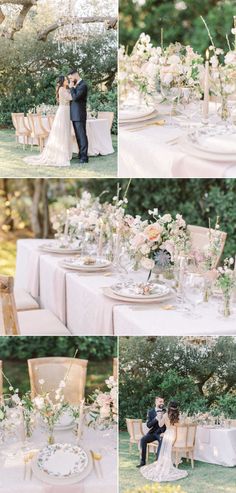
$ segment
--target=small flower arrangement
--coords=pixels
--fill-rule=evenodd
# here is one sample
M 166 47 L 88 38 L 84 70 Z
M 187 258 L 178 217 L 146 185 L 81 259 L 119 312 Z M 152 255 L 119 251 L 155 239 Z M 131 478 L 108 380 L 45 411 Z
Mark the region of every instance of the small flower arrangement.
M 51 397 L 49 392 L 43 392 L 43 386 L 45 382 L 43 379 L 39 379 L 39 383 L 41 387 L 41 391 L 40 394 L 33 398 L 32 401 L 35 411 L 42 417 L 43 423 L 47 426 L 49 434 L 48 440 L 49 444 L 54 443 L 54 439 L 53 435 L 55 424 L 57 423 L 64 412 L 68 408 L 68 404 L 64 400 L 63 390 L 66 384 L 64 379 L 61 381 L 57 389 L 53 393 L 53 398 Z
M 89 425 L 95 427 L 109 428 L 118 422 L 118 386 L 116 381 L 113 376 L 108 378 L 105 382 L 109 390 L 104 392 L 97 389 L 90 398 L 91 403 L 88 407 L 90 419 Z
M 234 264 L 234 258 L 225 258 L 223 266 L 218 267 L 217 271 L 217 275 L 216 286 L 222 291 L 224 304 L 223 309 L 223 316 L 226 317 L 230 316 L 231 312 L 230 305 L 231 298 L 233 290 L 236 286 L 236 281 L 235 272 L 233 268 Z

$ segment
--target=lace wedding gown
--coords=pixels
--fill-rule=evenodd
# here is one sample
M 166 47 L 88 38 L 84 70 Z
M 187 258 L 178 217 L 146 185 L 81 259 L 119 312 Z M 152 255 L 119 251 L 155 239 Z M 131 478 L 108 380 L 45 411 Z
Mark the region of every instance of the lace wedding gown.
M 173 426 L 171 426 L 168 417 L 165 415 L 162 420 L 159 421 L 160 426 L 166 425 L 167 429 L 163 437 L 162 444 L 158 460 L 150 465 L 143 466 L 140 470 L 141 474 L 147 479 L 156 482 L 168 482 L 177 481 L 184 478 L 188 476 L 187 471 L 180 470 L 176 468 L 173 464 L 172 459 L 172 447 L 175 437 L 175 431 Z
M 43 151 L 40 155 L 28 157 L 23 160 L 28 164 L 62 167 L 70 166 L 70 161 L 72 158 L 72 141 L 71 132 L 70 109 L 71 94 L 62 86 L 59 90 L 59 106 L 54 119 L 51 131 L 49 135 L 47 143 Z

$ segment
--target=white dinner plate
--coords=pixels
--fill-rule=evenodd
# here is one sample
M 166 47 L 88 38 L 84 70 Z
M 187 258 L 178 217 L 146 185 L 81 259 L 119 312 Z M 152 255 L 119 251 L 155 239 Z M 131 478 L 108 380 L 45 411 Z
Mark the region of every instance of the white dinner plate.
M 155 108 L 152 106 L 144 106 L 140 108 L 136 107 L 138 106 L 135 106 L 131 107 L 127 107 L 127 109 L 121 110 L 119 112 L 119 121 L 133 121 L 136 119 L 142 119 L 151 115 L 155 112 L 156 112 Z
M 40 245 L 39 248 L 41 250 L 48 253 L 48 252 L 52 253 L 63 254 L 63 255 L 68 254 L 77 254 L 79 253 L 81 249 L 79 247 L 75 248 L 70 248 L 58 247 L 52 244 L 45 244 L 47 243 Z
M 87 477 L 90 473 L 92 469 L 93 465 L 91 454 L 88 450 L 83 449 L 87 456 L 87 463 L 85 468 L 80 472 L 72 475 L 68 477 L 58 477 L 47 473 L 40 469 L 38 464 L 38 460 L 39 456 L 42 451 L 39 452 L 34 459 L 31 464 L 32 470 L 36 477 L 42 481 L 49 484 L 56 485 L 74 484 L 81 481 Z
M 190 139 L 191 145 L 197 149 L 209 153 L 216 153 L 223 156 L 228 155 L 234 155 L 236 158 L 236 134 L 232 134 L 226 135 L 228 134 L 217 135 L 200 135 L 195 142 Z
M 112 299 L 117 300 L 128 303 L 139 303 L 146 304 L 153 303 L 151 304 L 157 303 L 161 303 L 166 301 L 170 299 L 174 294 L 174 293 L 171 289 L 169 293 L 170 294 L 161 297 L 155 298 L 138 298 L 140 299 L 135 298 L 125 297 L 117 294 L 113 292 L 111 288 L 107 287 L 103 287 L 102 290 L 104 295 Z
M 89 272 L 93 272 L 106 270 L 107 268 L 111 266 L 111 262 L 106 259 L 104 259 L 96 260 L 96 263 L 92 264 L 84 264 L 84 257 L 80 257 L 82 258 L 72 259 L 66 259 L 61 262 L 61 266 L 69 269 L 82 271 Z
M 230 163 L 234 164 L 236 159 L 236 154 L 232 154 L 224 155 L 216 153 L 210 153 L 203 150 L 198 149 L 191 144 L 189 140 L 185 139 L 186 140 L 179 141 L 179 148 L 183 153 L 188 154 L 194 157 L 200 158 L 200 159 L 208 161 L 212 161 L 216 163 L 220 163 L 222 164 L 226 163 Z
M 144 295 L 144 294 L 135 293 L 134 290 L 128 287 L 124 287 L 120 289 L 116 288 L 116 286 L 110 286 L 110 289 L 117 295 L 125 298 L 129 298 L 138 300 L 155 299 L 163 298 L 163 296 L 167 296 L 170 292 L 170 288 L 164 285 L 159 284 L 155 283 L 155 292 L 148 294 Z

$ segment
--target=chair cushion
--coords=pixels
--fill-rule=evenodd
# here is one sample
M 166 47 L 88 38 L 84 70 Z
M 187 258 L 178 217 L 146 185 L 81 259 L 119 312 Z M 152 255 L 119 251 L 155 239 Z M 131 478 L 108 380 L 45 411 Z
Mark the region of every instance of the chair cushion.
M 37 336 L 66 336 L 71 335 L 69 331 L 56 316 L 49 311 L 39 309 L 41 310 L 37 310 L 23 311 L 18 313 L 18 318 L 20 330 L 20 335 Z
M 23 289 L 16 289 L 14 290 L 14 294 L 16 305 L 17 312 L 18 311 L 22 311 L 39 309 L 39 305 L 35 299 L 28 293 Z

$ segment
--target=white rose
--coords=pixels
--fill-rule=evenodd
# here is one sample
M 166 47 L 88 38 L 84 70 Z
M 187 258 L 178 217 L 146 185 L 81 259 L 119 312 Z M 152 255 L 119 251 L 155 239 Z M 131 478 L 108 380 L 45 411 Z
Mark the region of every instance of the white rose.
M 141 265 L 144 269 L 151 270 L 154 268 L 155 264 L 154 260 L 144 257 L 141 261 Z
M 172 218 L 170 214 L 164 214 L 162 217 L 162 221 L 165 223 L 171 222 L 172 220 Z

